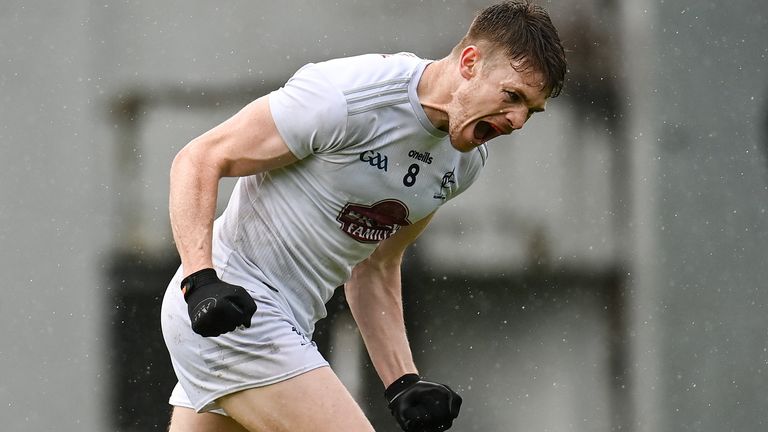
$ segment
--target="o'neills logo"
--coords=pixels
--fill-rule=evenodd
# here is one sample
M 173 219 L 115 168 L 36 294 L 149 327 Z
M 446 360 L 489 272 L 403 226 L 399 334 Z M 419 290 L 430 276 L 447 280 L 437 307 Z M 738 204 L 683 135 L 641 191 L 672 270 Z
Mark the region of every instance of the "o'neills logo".
M 403 226 L 410 225 L 407 208 L 402 202 L 395 200 L 382 200 L 370 206 L 349 203 L 342 209 L 337 218 L 341 224 L 340 228 L 349 236 L 362 243 L 377 243 L 391 236 Z
M 427 164 L 431 164 L 433 160 L 433 158 L 431 157 L 429 152 L 421 153 L 415 150 L 411 150 L 408 154 L 408 156 L 412 158 L 426 163 Z

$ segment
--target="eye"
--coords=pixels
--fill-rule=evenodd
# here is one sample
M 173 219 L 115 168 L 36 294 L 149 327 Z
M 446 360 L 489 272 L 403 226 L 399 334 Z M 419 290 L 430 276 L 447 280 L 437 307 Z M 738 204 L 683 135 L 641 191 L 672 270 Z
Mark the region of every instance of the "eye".
M 520 96 L 514 91 L 504 91 L 509 102 L 514 103 L 520 102 L 521 100 Z

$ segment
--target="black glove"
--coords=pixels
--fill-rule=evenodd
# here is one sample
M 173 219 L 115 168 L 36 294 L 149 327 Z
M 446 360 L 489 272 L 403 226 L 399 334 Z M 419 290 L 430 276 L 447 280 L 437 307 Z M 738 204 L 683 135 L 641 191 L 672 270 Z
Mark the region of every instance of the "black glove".
M 243 287 L 224 282 L 219 279 L 214 269 L 208 268 L 193 273 L 182 280 L 181 287 L 186 301 L 193 331 L 205 337 L 217 336 L 235 329 L 241 325 L 250 328 L 250 321 L 257 308 L 253 299 Z
M 451 427 L 454 419 L 458 416 L 462 398 L 447 386 L 442 384 L 422 380 L 417 374 L 406 374 L 388 386 L 384 393 L 388 402 L 390 410 L 402 429 L 407 432 L 438 432 L 447 430 Z

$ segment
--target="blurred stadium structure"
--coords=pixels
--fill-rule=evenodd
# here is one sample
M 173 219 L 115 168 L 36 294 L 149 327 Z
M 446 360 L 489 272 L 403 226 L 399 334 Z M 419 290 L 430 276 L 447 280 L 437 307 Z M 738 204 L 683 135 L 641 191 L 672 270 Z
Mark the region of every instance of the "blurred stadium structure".
M 456 430 L 499 431 L 514 430 L 565 431 L 760 430 L 765 428 L 768 305 L 764 296 L 768 237 L 766 171 L 759 138 L 765 140 L 768 8 L 755 0 L 737 0 L 728 7 L 682 0 L 649 4 L 639 0 L 553 0 L 546 3 L 568 49 L 571 68 L 565 92 L 515 136 L 490 143 L 491 159 L 479 183 L 444 209 L 408 255 L 405 270 L 407 321 L 421 373 L 447 382 L 466 396 Z M 364 52 L 410 51 L 436 59 L 449 51 L 483 1 L 313 1 L 208 3 L 97 2 L 81 0 L 37 10 L 20 1 L 0 6 L 2 45 L 8 52 L 0 80 L 5 99 L 2 109 L 3 162 L 0 241 L 6 246 L 1 266 L 19 280 L 11 302 L 1 302 L 0 324 L 8 330 L 0 349 L 0 368 L 10 372 L 0 382 L 0 415 L 11 431 L 70 430 L 163 431 L 167 420 L 167 397 L 174 380 L 159 331 L 158 309 L 165 285 L 178 264 L 167 220 L 168 169 L 174 153 L 192 138 L 227 117 L 249 101 L 280 86 L 302 63 Z M 384 405 L 380 387 L 339 294 L 329 305 L 330 316 L 318 327 L 317 341 L 380 431 L 396 431 Z M 219 207 L 225 204 L 232 182 L 225 181 Z M 43 38 L 35 45 L 25 45 L 34 31 Z M 24 303 L 28 292 L 47 293 Z

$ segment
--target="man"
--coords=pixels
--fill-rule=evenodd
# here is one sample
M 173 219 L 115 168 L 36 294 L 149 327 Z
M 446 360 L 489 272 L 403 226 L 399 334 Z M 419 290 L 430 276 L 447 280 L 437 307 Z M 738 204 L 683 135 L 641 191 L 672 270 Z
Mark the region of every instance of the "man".
M 163 332 L 179 382 L 169 399 L 174 408 L 169 431 L 313 431 L 373 431 L 372 425 L 311 342 L 315 322 L 326 315 L 325 306 L 336 286 L 344 285 L 346 297 L 374 365 L 382 381 L 391 412 L 404 431 L 447 431 L 458 414 L 462 398 L 446 385 L 421 380 L 411 354 L 402 315 L 400 265 L 405 248 L 418 237 L 440 206 L 462 192 L 476 179 L 487 157 L 486 141 L 521 128 L 532 114 L 544 110 L 546 100 L 559 94 L 566 70 L 562 44 L 545 10 L 526 2 L 505 2 L 480 11 L 466 35 L 447 57 L 433 62 L 409 54 L 365 55 L 304 66 L 280 89 L 249 104 L 232 117 L 189 143 L 176 157 L 171 168 L 170 218 L 182 264 L 165 293 L 162 312 Z M 214 222 L 218 182 L 223 176 L 239 178 L 225 213 Z

